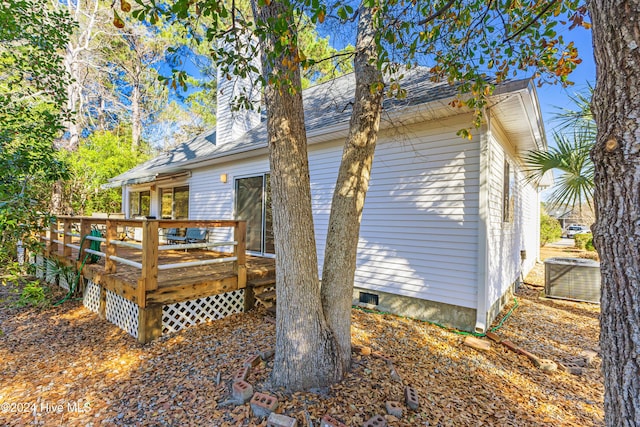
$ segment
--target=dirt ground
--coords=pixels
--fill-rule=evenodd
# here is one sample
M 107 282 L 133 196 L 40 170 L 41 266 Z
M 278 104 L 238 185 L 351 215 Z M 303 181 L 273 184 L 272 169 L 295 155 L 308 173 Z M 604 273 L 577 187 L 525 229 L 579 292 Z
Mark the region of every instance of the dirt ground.
M 376 413 L 385 416 L 389 426 L 603 426 L 603 385 L 599 356 L 587 364 L 579 355 L 586 350 L 598 352 L 598 305 L 541 298 L 542 265 L 538 265 L 517 293 L 517 306 L 496 333 L 539 357 L 550 359 L 572 369 L 547 373 L 535 367 L 527 358 L 491 341 L 490 350 L 478 351 L 463 344 L 465 336 L 424 322 L 353 309 L 353 344 L 370 348 L 374 352 L 355 350 L 353 369 L 344 381 L 329 388 L 305 393 L 287 394 L 269 387 L 272 359 L 253 369 L 247 380 L 255 389 L 278 397 L 280 412 L 298 419 L 298 426 L 318 426 L 320 418 L 327 413 L 351 426 L 360 426 Z M 232 378 L 246 357 L 274 347 L 275 328 L 262 311 L 232 316 L 181 331 L 144 346 L 114 326 L 85 309 L 78 300 L 43 309 L 14 307 L 16 293 L 10 288 L 0 288 L 0 425 L 86 426 L 139 425 L 162 426 L 266 426 L 266 421 L 253 416 L 249 405 L 227 405 Z M 418 392 L 420 406 L 415 412 L 404 405 L 403 390 L 408 384 Z M 400 418 L 385 415 L 385 401 L 399 401 L 404 413 Z M 567 252 L 543 247 L 543 257 L 568 256 Z M 496 323 L 513 307 L 513 302 L 507 306 Z M 55 290 L 54 300 L 63 294 Z

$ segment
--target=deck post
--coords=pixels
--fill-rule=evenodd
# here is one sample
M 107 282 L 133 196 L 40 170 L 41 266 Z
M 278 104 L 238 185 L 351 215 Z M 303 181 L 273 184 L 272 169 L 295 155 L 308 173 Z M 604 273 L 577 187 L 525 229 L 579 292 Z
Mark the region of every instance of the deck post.
M 111 256 L 117 256 L 117 246 L 110 243 L 113 240 L 117 240 L 117 227 L 112 220 L 106 219 L 106 233 L 105 240 L 106 238 L 105 259 L 105 273 L 115 273 L 117 270 L 116 263 L 110 259 Z
M 84 282 L 83 271 L 81 271 L 82 264 L 85 257 L 84 250 L 89 248 L 91 241 L 85 238 L 82 242 L 82 238 L 90 234 L 91 232 L 91 224 L 88 219 L 84 217 L 80 219 L 80 242 L 82 243 L 79 250 L 78 259 L 76 262 L 76 266 L 77 274 L 81 276 L 79 281 L 80 285 L 81 291 L 84 292 Z
M 106 288 L 100 284 L 99 289 L 100 287 L 100 293 L 99 304 L 98 313 L 101 319 L 106 319 L 106 300 L 107 302 L 106 293 Z
M 70 261 L 72 253 L 72 249 L 67 245 L 71 244 L 72 238 L 70 234 L 71 232 L 71 228 L 72 220 L 69 218 L 65 218 L 63 221 L 63 227 L 64 233 L 63 240 L 64 244 L 63 251 L 63 257 Z
M 148 343 L 158 338 L 162 335 L 162 305 L 153 305 L 144 308 L 139 306 L 138 310 L 138 342 L 144 344 Z
M 148 220 L 143 222 L 143 237 L 142 270 L 142 278 L 146 279 L 146 290 L 155 290 L 158 286 L 157 282 L 158 274 L 158 243 L 159 239 L 158 222 L 157 220 Z
M 255 306 L 255 290 L 253 286 L 249 285 L 244 288 L 244 311 L 245 313 L 251 311 Z
M 46 225 L 46 223 L 44 217 L 40 219 L 40 241 L 43 245 L 43 252 L 46 257 L 47 253 L 48 255 L 49 241 L 46 240 L 48 231 Z
M 50 258 L 51 253 L 57 253 L 57 243 L 54 242 L 54 240 L 57 240 L 57 232 L 56 234 L 57 226 L 57 220 L 56 218 L 56 222 L 50 222 L 49 225 L 49 239 L 46 251 L 45 253 L 47 258 Z
M 85 238 L 85 236 L 88 236 L 91 232 L 91 224 L 87 218 L 81 218 L 80 223 L 80 235 L 81 235 L 80 239 L 82 244 L 79 250 L 79 261 L 78 268 L 80 268 L 81 263 L 84 258 L 84 250 L 90 248 L 91 241 Z M 82 241 L 83 237 L 85 239 Z
M 138 304 L 141 310 L 146 307 L 146 292 L 158 289 L 158 243 L 159 239 L 158 224 L 158 220 L 145 220 L 142 224 L 143 229 L 142 250 L 142 265 L 141 276 L 138 281 L 137 294 Z
M 233 265 L 233 270 L 237 277 L 237 285 L 238 289 L 242 289 L 246 288 L 246 221 L 236 221 L 234 229 L 234 239 L 237 243 L 234 247 L 234 255 L 237 259 Z

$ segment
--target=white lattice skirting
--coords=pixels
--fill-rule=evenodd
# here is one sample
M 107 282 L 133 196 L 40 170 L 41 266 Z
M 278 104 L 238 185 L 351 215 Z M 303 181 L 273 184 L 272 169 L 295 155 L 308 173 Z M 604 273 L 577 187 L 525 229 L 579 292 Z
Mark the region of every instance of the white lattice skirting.
M 185 327 L 212 320 L 216 320 L 237 313 L 243 312 L 244 308 L 244 290 L 241 289 L 227 293 L 209 296 L 193 300 L 166 305 L 163 308 L 162 320 L 163 328 L 163 334 L 177 332 Z
M 138 338 L 138 306 L 134 303 L 106 289 L 106 319 L 136 338 Z
M 162 320 L 163 328 L 163 334 L 176 332 L 186 327 L 203 322 L 219 319 L 237 313 L 244 312 L 244 289 L 230 292 L 163 306 Z M 138 305 L 106 289 L 106 319 L 134 337 L 138 339 Z M 83 300 L 84 307 L 93 312 L 99 313 L 101 287 L 90 280 L 87 284 Z
M 36 277 L 39 279 L 44 279 L 45 275 L 44 261 L 44 257 L 41 255 L 36 255 L 35 258 L 35 262 L 34 262 L 36 270 Z
M 76 283 L 77 277 L 76 273 L 69 271 L 65 272 L 64 272 L 59 275 L 58 285 L 64 289 L 69 290 L 71 285 L 72 286 L 76 287 Z
M 59 273 L 59 269 L 55 262 L 49 259 L 45 259 L 44 263 L 45 265 L 45 273 L 44 280 L 49 284 L 53 285 L 57 284 L 57 281 Z
M 89 310 L 95 313 L 99 313 L 100 297 L 100 286 L 96 284 L 91 280 L 89 280 L 85 291 L 83 301 L 83 305 Z
M 138 338 L 138 306 L 134 303 L 106 289 L 106 302 L 105 313 L 106 319 L 134 337 Z M 101 287 L 89 279 L 85 292 L 83 300 L 83 305 L 92 312 L 99 313 Z

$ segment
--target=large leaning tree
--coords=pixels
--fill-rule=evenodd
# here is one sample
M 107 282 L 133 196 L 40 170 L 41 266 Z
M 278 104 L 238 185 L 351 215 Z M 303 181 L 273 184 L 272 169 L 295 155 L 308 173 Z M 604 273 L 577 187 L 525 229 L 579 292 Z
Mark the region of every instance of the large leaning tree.
M 554 29 L 562 17 L 574 26 L 582 24 L 585 9 L 579 9 L 577 2 L 472 1 L 438 0 L 430 3 L 373 0 L 327 3 L 316 0 L 253 0 L 252 12 L 234 8 L 235 3 L 179 0 L 170 3 L 170 7 L 143 3 L 144 7 L 133 12 L 137 17 L 154 21 L 160 16 L 181 21 L 190 29 L 206 22 L 206 32 L 194 31 L 194 38 L 213 45 L 211 55 L 225 74 L 239 74 L 243 79 L 260 71 L 253 61 L 257 53 L 249 40 L 257 38 L 260 44 L 262 70 L 258 79 L 264 88 L 270 158 L 276 259 L 278 311 L 276 330 L 276 357 L 272 378 L 273 384 L 294 390 L 327 385 L 340 380 L 350 368 L 351 350 L 350 311 L 360 220 L 367 190 L 384 96 L 403 96 L 401 80 L 390 79 L 387 71 L 399 71 L 397 64 L 430 66 L 435 80 L 445 80 L 458 85 L 462 96 L 454 103 L 475 112 L 475 121 L 460 132 L 463 137 L 472 137 L 469 129 L 482 123 L 483 110 L 495 84 L 531 67 L 545 79 L 567 83 L 567 75 L 580 61 L 573 43 L 567 43 Z M 304 15 L 320 26 L 331 21 L 356 40 L 353 55 L 356 83 L 353 111 L 333 198 L 322 284 L 319 280 L 312 213 L 300 71 L 314 64 L 300 48 L 297 31 Z M 178 82 L 185 81 L 184 75 L 177 75 Z
M 592 107 L 597 126 L 597 137 L 592 153 L 595 170 L 595 194 L 596 222 L 593 228 L 594 242 L 601 259 L 602 290 L 601 303 L 602 312 L 600 337 L 605 381 L 605 421 L 607 426 L 640 426 L 640 25 L 640 2 L 593 0 L 589 5 L 593 26 L 593 41 L 597 75 Z

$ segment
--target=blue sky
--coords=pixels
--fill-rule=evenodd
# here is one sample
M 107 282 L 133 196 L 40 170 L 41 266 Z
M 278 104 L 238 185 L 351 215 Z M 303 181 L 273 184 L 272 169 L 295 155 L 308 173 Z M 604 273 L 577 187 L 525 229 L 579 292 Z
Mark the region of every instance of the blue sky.
M 553 146 L 553 140 L 551 136 L 551 132 L 556 124 L 552 119 L 558 108 L 570 108 L 572 105 L 570 98 L 574 93 L 586 90 L 587 84 L 595 85 L 595 65 L 592 46 L 591 31 L 581 28 L 577 28 L 571 31 L 567 30 L 563 32 L 563 36 L 568 40 L 573 41 L 578 48 L 580 57 L 583 61 L 570 76 L 570 80 L 574 82 L 574 85 L 564 88 L 559 85 L 545 85 L 538 89 L 538 95 L 545 124 L 545 130 L 547 134 L 549 144 Z

